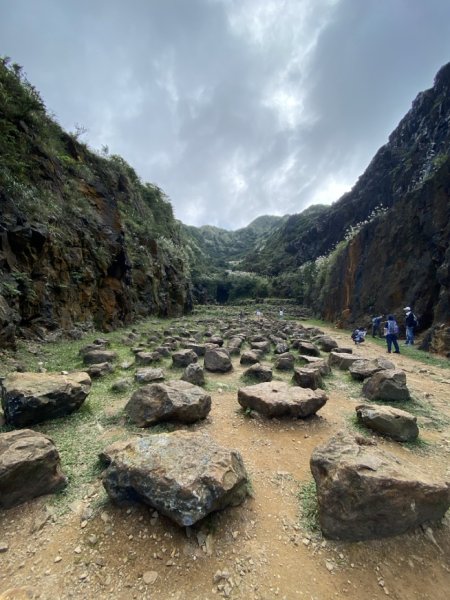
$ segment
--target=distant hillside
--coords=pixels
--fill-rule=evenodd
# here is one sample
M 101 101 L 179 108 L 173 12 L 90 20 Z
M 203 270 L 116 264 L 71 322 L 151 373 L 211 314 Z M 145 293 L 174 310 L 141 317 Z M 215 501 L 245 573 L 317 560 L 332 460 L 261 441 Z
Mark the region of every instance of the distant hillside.
M 24 77 L 20 68 L 1 58 L 0 66 L 0 344 L 13 344 L 18 331 L 28 335 L 44 335 L 46 331 L 61 328 L 76 335 L 77 329 L 95 326 L 108 329 L 139 316 L 151 314 L 170 315 L 179 314 L 191 307 L 189 269 L 182 243 L 180 228 L 173 218 L 172 207 L 162 191 L 154 185 L 142 183 L 132 168 L 119 156 L 99 156 L 77 140 L 77 135 L 64 132 L 56 122 L 47 115 L 44 104 L 37 91 Z

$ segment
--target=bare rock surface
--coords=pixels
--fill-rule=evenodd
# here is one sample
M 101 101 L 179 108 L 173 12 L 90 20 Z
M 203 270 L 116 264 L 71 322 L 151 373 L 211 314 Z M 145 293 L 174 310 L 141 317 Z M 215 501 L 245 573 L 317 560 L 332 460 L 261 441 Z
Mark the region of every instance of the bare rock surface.
M 135 375 L 135 380 L 139 383 L 150 383 L 154 382 L 163 381 L 165 378 L 164 372 L 162 368 L 147 367 L 148 368 L 137 369 Z
M 115 503 L 122 504 L 137 500 L 149 505 L 181 526 L 190 526 L 212 512 L 240 504 L 247 494 L 248 477 L 241 456 L 237 451 L 228 449 L 219 445 L 208 435 L 194 432 L 178 431 L 170 434 L 165 433 L 132 440 L 113 445 L 105 450 L 102 456 L 111 462 L 103 476 L 103 484 L 108 494 Z
M 314 414 L 326 403 L 327 397 L 325 393 L 303 388 L 289 386 L 286 382 L 273 381 L 268 383 L 262 383 L 242 388 L 238 390 L 238 402 L 245 409 L 252 409 L 268 417 L 277 417 L 286 416 L 296 418 L 304 418 Z
M 188 382 L 180 380 L 173 380 L 166 383 L 156 383 L 147 385 L 135 391 L 125 407 L 127 413 L 131 421 L 139 427 L 147 427 L 162 421 L 174 421 L 184 423 L 192 423 L 206 417 L 211 410 L 211 397 L 203 389 Z
M 51 439 L 40 433 L 27 429 L 0 434 L 0 508 L 8 508 L 20 504 L 38 496 L 55 492 L 65 487 L 67 481 L 60 468 L 60 459 L 59 454 Z
M 323 445 L 316 447 L 311 456 L 310 467 L 316 483 L 319 509 L 319 520 L 323 534 L 331 539 L 358 540 L 388 537 L 403 533 L 427 521 L 434 521 L 443 517 L 450 504 L 450 486 L 444 481 L 433 481 L 415 465 L 403 461 L 373 445 L 367 445 L 363 440 L 346 435 L 340 432 Z
M 88 374 L 84 372 L 74 372 L 65 375 L 54 373 L 32 373 L 28 372 L 22 373 L 15 372 L 8 375 L 2 382 L 2 405 L 7 423 L 17 427 L 21 427 L 70 414 L 80 408 L 90 391 L 91 387 L 91 380 Z
M 404 371 L 397 369 L 390 369 L 377 372 L 364 382 L 362 392 L 364 396 L 371 400 L 398 401 L 403 401 L 410 400 L 410 393 L 406 385 L 406 375 Z
M 369 428 L 382 434 L 402 442 L 415 440 L 419 434 L 419 429 L 417 425 L 417 417 L 406 411 L 388 406 L 362 404 L 355 407 L 357 417 L 359 421 Z

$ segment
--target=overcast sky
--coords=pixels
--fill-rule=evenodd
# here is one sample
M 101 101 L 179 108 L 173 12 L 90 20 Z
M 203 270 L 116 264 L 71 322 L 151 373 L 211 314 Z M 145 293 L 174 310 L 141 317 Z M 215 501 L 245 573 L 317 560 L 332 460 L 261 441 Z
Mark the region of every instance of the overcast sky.
M 88 129 L 82 139 L 96 150 L 107 144 L 111 153 L 122 155 L 144 180 L 158 184 L 170 197 L 177 218 L 192 225 L 211 224 L 230 229 L 242 227 L 261 214 L 297 213 L 315 202 L 332 203 L 350 188 L 409 108 L 418 91 L 431 87 L 438 68 L 450 60 L 450 0 L 0 0 L 0 51 L 21 65 L 63 127 L 73 132 L 77 123 Z

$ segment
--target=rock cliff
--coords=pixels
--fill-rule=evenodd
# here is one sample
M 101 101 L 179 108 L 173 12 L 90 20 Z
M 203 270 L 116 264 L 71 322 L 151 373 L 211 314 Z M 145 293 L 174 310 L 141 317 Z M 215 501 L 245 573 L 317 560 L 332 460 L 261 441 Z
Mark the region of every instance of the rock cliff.
M 50 330 L 62 329 L 74 333 L 92 325 L 106 330 L 148 314 L 173 315 L 189 310 L 191 303 L 188 265 L 183 250 L 179 226 L 174 219 L 171 206 L 159 188 L 141 182 L 131 167 L 119 156 L 101 156 L 91 151 L 72 134 L 67 134 L 47 114 L 39 95 L 23 76 L 19 67 L 2 60 L 0 64 L 0 345 L 13 345 L 17 334 L 44 335 Z

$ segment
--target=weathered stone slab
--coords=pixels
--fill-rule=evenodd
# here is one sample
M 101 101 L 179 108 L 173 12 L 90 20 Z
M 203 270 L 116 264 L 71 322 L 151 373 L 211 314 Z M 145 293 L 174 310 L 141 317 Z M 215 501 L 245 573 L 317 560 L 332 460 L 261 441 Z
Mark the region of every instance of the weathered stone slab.
M 294 384 L 304 388 L 309 388 L 315 390 L 323 387 L 323 381 L 319 366 L 309 366 L 311 367 L 298 368 L 294 368 L 294 374 L 292 380 Z
M 2 406 L 4 411 L 6 422 L 17 427 L 21 427 L 70 414 L 80 408 L 90 391 L 91 385 L 91 380 L 88 374 L 84 372 L 74 372 L 66 375 L 54 373 L 21 373 L 15 372 L 7 376 L 2 383 Z
M 0 508 L 8 508 L 20 504 L 38 496 L 55 492 L 66 486 L 67 480 L 61 471 L 59 454 L 51 439 L 40 433 L 27 429 L 0 434 Z
M 363 357 L 355 355 L 349 353 L 339 352 L 334 350 L 330 352 L 328 359 L 328 363 L 330 367 L 335 367 L 341 370 L 347 370 L 353 363 L 362 358 Z
M 211 398 L 202 388 L 181 380 L 173 380 L 166 383 L 156 383 L 147 385 L 134 392 L 124 409 L 132 422 L 139 427 L 148 427 L 159 422 L 170 421 L 185 423 L 192 423 L 206 417 L 211 410 Z
M 88 375 L 92 378 L 100 378 L 113 372 L 114 372 L 115 368 L 112 364 L 108 362 L 98 363 L 94 364 L 87 368 Z
M 255 410 L 260 413 L 268 417 L 279 417 L 284 416 L 296 418 L 304 418 L 316 413 L 320 408 L 324 406 L 327 400 L 326 394 L 322 391 L 320 392 L 298 387 L 291 387 L 286 382 L 273 381 L 269 383 L 262 383 L 242 388 L 238 390 L 238 402 L 245 409 Z
M 274 365 L 275 369 L 283 371 L 289 371 L 293 369 L 295 362 L 295 356 L 291 353 L 287 352 L 276 356 L 274 361 Z
M 404 371 L 396 369 L 390 369 L 377 372 L 371 377 L 365 381 L 362 390 L 364 396 L 371 400 L 377 399 L 387 401 L 403 401 L 410 400 L 410 394 L 406 384 L 406 375 Z
M 190 526 L 212 512 L 240 504 L 247 494 L 248 478 L 241 456 L 238 452 L 218 445 L 212 438 L 205 434 L 182 431 L 167 434 L 165 433 L 114 444 L 103 452 L 102 457 L 111 462 L 103 476 L 103 484 L 109 496 L 114 502 L 122 504 L 138 500 L 149 505 L 181 526 Z
M 163 381 L 165 378 L 164 372 L 162 368 L 156 368 L 149 367 L 145 368 L 137 369 L 135 375 L 135 380 L 139 383 L 150 383 L 154 382 Z
M 197 362 L 198 356 L 193 350 L 189 349 L 182 349 L 172 354 L 172 362 L 174 367 L 185 367 L 192 363 Z
M 83 357 L 83 361 L 85 365 L 90 365 L 102 363 L 107 362 L 114 362 L 117 358 L 117 354 L 116 352 L 104 349 L 100 349 L 96 350 L 91 350 L 84 353 Z
M 418 437 L 419 433 L 419 429 L 417 425 L 417 417 L 405 411 L 388 406 L 371 405 L 363 404 L 355 407 L 358 420 L 369 428 L 382 434 L 401 442 L 412 441 Z
M 326 352 L 330 352 L 339 346 L 338 345 L 338 344 L 334 339 L 327 335 L 323 335 L 316 338 L 315 337 L 314 341 L 319 348 L 323 351 Z
M 361 381 L 370 377 L 375 373 L 382 370 L 394 369 L 396 368 L 394 363 L 386 358 L 379 357 L 371 360 L 367 359 L 360 359 L 349 366 L 349 371 L 353 379 Z
M 158 352 L 138 351 L 135 356 L 136 365 L 144 366 L 153 364 L 158 362 L 161 360 L 161 356 Z
M 259 363 L 255 363 L 248 368 L 244 373 L 244 377 L 245 376 L 256 381 L 263 382 L 268 382 L 272 381 L 272 370 L 269 366 L 262 365 Z
M 316 482 L 320 524 L 323 534 L 331 539 L 358 540 L 389 537 L 406 532 L 427 521 L 434 521 L 443 517 L 450 504 L 450 486 L 445 481 L 433 480 L 427 474 L 420 471 L 417 465 L 407 463 L 373 445 L 367 445 L 365 440 L 338 434 L 313 451 L 310 464 L 312 473 Z
M 205 380 L 204 369 L 200 364 L 196 363 L 190 363 L 186 368 L 181 378 L 182 380 L 190 383 L 197 386 L 202 386 L 205 384 Z
M 299 354 L 320 357 L 320 351 L 318 347 L 314 344 L 310 342 L 306 341 L 300 341 L 298 345 Z
M 240 364 L 243 365 L 250 365 L 258 363 L 263 355 L 263 353 L 259 351 L 253 350 L 251 351 L 244 351 L 241 355 L 240 360 Z

